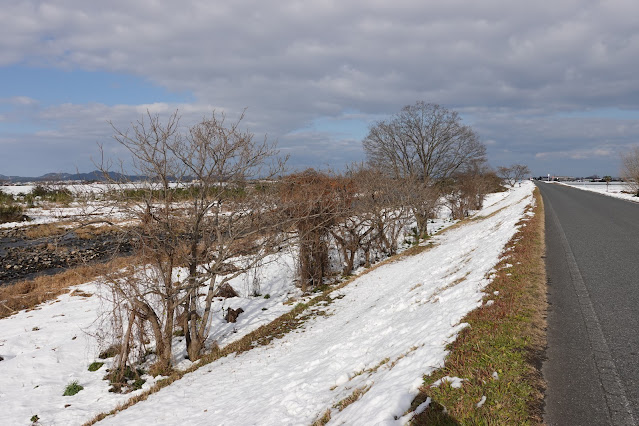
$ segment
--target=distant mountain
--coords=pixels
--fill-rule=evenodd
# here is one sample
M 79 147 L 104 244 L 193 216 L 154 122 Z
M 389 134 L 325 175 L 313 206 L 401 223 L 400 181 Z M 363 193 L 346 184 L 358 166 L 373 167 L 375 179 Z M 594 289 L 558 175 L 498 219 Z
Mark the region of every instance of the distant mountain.
M 37 177 L 7 176 L 0 174 L 0 182 L 15 183 L 38 182 L 50 182 L 73 181 L 82 181 L 86 182 L 93 181 L 105 181 L 107 180 L 102 172 L 97 170 L 87 173 L 77 173 L 73 174 L 67 173 L 50 173 Z M 109 172 L 108 175 L 111 180 L 120 181 L 136 181 L 145 180 L 145 176 L 127 175 L 114 172 Z

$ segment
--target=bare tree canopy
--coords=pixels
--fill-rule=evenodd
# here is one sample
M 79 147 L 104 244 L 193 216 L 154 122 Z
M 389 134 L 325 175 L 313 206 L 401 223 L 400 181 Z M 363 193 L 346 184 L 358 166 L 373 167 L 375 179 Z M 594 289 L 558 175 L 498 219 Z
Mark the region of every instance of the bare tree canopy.
M 531 174 L 530 170 L 527 165 L 519 164 L 514 164 L 509 167 L 500 166 L 497 170 L 497 174 L 507 183 L 512 187 L 518 182 L 525 178 Z
M 621 175 L 628 186 L 630 191 L 635 194 L 639 194 L 639 147 L 634 147 L 633 149 L 621 155 L 622 164 L 621 169 Z
M 469 126 L 463 125 L 457 112 L 449 110 L 439 105 L 421 102 L 406 106 L 397 114 L 384 121 L 378 121 L 370 127 L 368 136 L 362 141 L 368 162 L 373 166 L 385 170 L 394 177 L 399 178 L 411 177 L 426 181 L 434 179 L 444 179 L 461 170 L 469 164 L 485 157 L 485 147 L 480 141 L 478 136 Z
M 130 152 L 137 172 L 149 180 L 133 185 L 128 182 L 111 182 L 118 189 L 108 198 L 136 222 L 129 231 L 137 235 L 138 246 L 136 250 L 138 267 L 115 274 L 107 280 L 111 289 L 124 330 L 118 369 L 124 372 L 132 347 L 142 347 L 144 339 L 138 338 L 150 327 L 155 338 L 156 371 L 168 371 L 172 366 L 172 349 L 175 326 L 184 335 L 188 356 L 193 362 L 200 357 L 210 332 L 213 313 L 211 307 L 217 290 L 242 273 L 254 270 L 283 238 L 276 213 L 271 207 L 277 200 L 277 194 L 269 179 L 282 172 L 283 163 L 277 156 L 276 145 L 265 140 L 256 140 L 251 132 L 240 129 L 243 113 L 237 121 L 228 122 L 223 114 L 214 114 L 187 129 L 180 127 L 177 111 L 164 122 L 157 116 L 149 114 L 125 131 L 115 128 L 115 140 Z M 107 168 L 102 167 L 105 176 L 110 176 Z

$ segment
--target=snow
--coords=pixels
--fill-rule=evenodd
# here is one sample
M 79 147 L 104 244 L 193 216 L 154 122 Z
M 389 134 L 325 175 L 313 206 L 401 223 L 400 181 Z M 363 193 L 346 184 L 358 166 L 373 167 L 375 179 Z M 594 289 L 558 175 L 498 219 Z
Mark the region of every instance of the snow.
M 26 208 L 24 214 L 29 217 L 29 221 L 0 223 L 0 229 L 24 227 L 28 226 L 55 223 L 63 221 L 71 222 L 80 220 L 89 217 L 95 220 L 108 218 L 111 221 L 121 221 L 126 219 L 126 215 L 118 209 L 111 206 L 105 206 L 95 202 L 81 203 L 74 202 L 69 204 L 69 206 L 61 206 L 54 203 L 38 202 L 38 206 Z
M 431 401 L 431 397 L 427 397 L 426 401 L 418 406 L 415 410 L 413 414 L 418 415 L 424 412 L 426 408 L 430 405 Z
M 303 327 L 269 344 L 238 355 L 231 355 L 200 368 L 134 406 L 104 420 L 100 424 L 203 424 L 248 425 L 309 424 L 331 409 L 331 424 L 404 424 L 411 416 L 405 414 L 423 382 L 422 376 L 443 365 L 446 354 L 445 348 L 466 325 L 460 321 L 470 310 L 481 306 L 484 288 L 507 243 L 514 234 L 527 206 L 532 203 L 533 184 L 526 183 L 507 192 L 491 195 L 477 216 L 485 217 L 431 238 L 434 247 L 419 254 L 374 268 L 333 294 L 332 302 L 315 308 L 323 313 L 308 320 Z M 97 372 L 86 371 L 101 349 L 97 337 L 103 325 L 99 313 L 109 311 L 108 301 L 97 296 L 82 297 L 66 294 L 33 310 L 0 320 L 0 405 L 0 424 L 29 424 L 31 416 L 37 414 L 41 424 L 81 424 L 101 412 L 108 411 L 134 394 L 122 395 L 108 392 L 108 383 L 102 379 L 110 360 Z M 244 276 L 232 283 L 242 297 L 216 302 L 217 314 L 211 338 L 223 346 L 293 308 L 294 304 L 284 304 L 290 297 L 299 297 L 299 292 L 292 284 L 295 264 L 290 254 L 266 265 L 262 273 L 260 292 L 270 298 L 249 296 L 251 285 Z M 235 325 L 222 322 L 221 308 L 240 306 L 245 310 Z M 364 391 L 359 399 L 340 411 L 334 406 L 357 390 Z M 75 380 L 85 389 L 70 398 L 62 396 L 65 386 Z M 85 292 L 96 293 L 105 288 L 94 282 L 78 287 Z M 145 376 L 149 387 L 154 379 Z M 177 361 L 184 354 L 175 353 Z
M 42 185 L 46 187 L 65 189 L 69 190 L 72 194 L 101 193 L 116 189 L 132 189 L 148 187 L 159 184 L 143 182 L 135 182 L 118 184 L 100 183 L 56 183 L 50 184 L 46 182 L 32 183 L 8 185 L 1 185 L 0 190 L 6 194 L 17 195 L 26 195 L 32 192 L 38 185 Z M 184 183 L 170 183 L 169 186 L 174 188 L 187 185 Z
M 608 186 L 606 183 L 596 182 L 562 182 L 561 184 L 588 191 L 595 192 L 605 195 L 634 202 L 639 203 L 639 197 L 624 191 L 630 191 L 626 184 L 619 182 L 611 182 Z
M 486 396 L 482 396 L 482 397 L 478 403 L 476 405 L 477 408 L 479 408 L 483 406 L 486 401 Z
M 440 379 L 434 382 L 431 386 L 432 387 L 438 387 L 445 383 L 447 383 L 453 388 L 461 388 L 463 383 L 466 379 L 455 377 L 445 376 Z
M 6 194 L 17 195 L 21 194 L 24 195 L 31 193 L 35 187 L 35 185 L 3 185 L 5 186 L 0 186 L 0 190 Z

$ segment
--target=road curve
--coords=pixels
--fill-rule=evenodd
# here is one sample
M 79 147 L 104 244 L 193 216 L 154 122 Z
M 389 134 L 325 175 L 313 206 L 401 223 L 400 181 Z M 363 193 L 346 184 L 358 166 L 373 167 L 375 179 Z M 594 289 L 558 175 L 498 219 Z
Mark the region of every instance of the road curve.
M 545 205 L 548 289 L 548 345 L 542 371 L 547 382 L 545 422 L 550 425 L 630 425 L 639 423 L 639 204 L 556 184 L 538 183 Z

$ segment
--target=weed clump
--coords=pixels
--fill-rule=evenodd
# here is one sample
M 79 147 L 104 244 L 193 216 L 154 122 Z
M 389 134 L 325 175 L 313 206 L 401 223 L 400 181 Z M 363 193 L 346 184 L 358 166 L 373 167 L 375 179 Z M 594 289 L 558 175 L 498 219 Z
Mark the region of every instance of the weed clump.
M 100 369 L 104 364 L 103 362 L 96 362 L 98 361 L 91 363 L 88 368 L 88 371 L 93 372 L 94 372 Z
M 125 393 L 141 389 L 145 382 L 147 381 L 140 376 L 145 374 L 144 370 L 140 369 L 132 369 L 129 365 L 122 369 L 115 369 L 109 372 L 105 377 L 110 382 L 112 386 L 109 390 L 109 392 L 120 393 Z
M 103 359 L 111 358 L 119 354 L 121 348 L 119 344 L 113 344 L 98 355 L 98 358 Z
M 12 195 L 0 191 L 0 223 L 21 221 L 25 219 L 23 212 L 24 211 L 22 206 L 18 204 L 14 204 L 14 199 Z
M 74 381 L 67 385 L 67 386 L 64 391 L 63 396 L 72 396 L 84 389 L 84 387 L 78 384 L 78 381 Z

